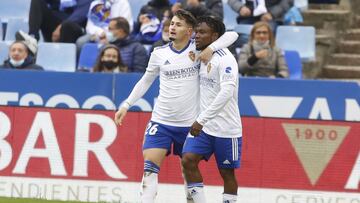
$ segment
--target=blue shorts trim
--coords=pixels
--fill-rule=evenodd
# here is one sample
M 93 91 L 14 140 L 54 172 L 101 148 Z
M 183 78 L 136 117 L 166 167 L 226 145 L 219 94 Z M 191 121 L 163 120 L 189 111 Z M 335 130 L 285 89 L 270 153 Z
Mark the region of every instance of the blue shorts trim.
M 183 147 L 187 134 L 189 133 L 190 127 L 180 127 L 170 126 L 155 122 L 151 121 L 150 121 L 147 126 L 145 133 L 143 146 L 143 150 L 153 148 L 160 148 L 169 150 L 167 155 L 171 153 L 171 148 L 173 148 L 172 150 L 173 154 L 181 156 Z
M 195 137 L 189 135 L 186 139 L 183 150 L 183 154 L 188 153 L 192 153 L 202 155 L 205 160 L 209 160 L 212 154 L 214 154 L 217 162 L 218 168 L 239 168 L 240 166 L 241 155 L 242 141 L 242 137 L 234 138 L 224 138 L 212 136 L 207 134 L 202 131 L 199 136 Z

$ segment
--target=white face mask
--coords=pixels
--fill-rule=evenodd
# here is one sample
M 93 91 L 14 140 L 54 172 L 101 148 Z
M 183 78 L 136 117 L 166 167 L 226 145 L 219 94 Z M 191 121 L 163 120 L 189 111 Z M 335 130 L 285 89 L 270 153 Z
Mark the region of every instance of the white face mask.
M 109 31 L 107 31 L 106 34 L 106 38 L 108 41 L 109 42 L 114 42 L 116 39 L 113 33 Z
M 164 32 L 162 32 L 162 39 L 167 42 L 169 41 L 169 34 Z
M 12 58 L 10 58 L 10 62 L 13 66 L 17 67 L 22 65 L 24 63 L 25 59 L 19 60 L 15 60 Z

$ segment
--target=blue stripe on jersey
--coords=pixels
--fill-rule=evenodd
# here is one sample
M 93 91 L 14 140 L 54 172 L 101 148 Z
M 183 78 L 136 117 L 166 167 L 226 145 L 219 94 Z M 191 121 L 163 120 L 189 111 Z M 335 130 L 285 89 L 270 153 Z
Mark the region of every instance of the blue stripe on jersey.
M 173 48 L 173 44 L 171 41 L 169 44 L 170 49 L 174 52 L 178 54 L 179 54 L 186 50 L 192 42 L 194 40 L 189 40 L 188 44 L 181 50 L 179 50 L 179 51 Z
M 203 185 L 204 187 L 203 182 L 196 182 L 198 183 L 194 182 L 196 183 L 189 183 L 187 184 L 187 188 L 199 187 L 203 187 Z
M 144 165 L 144 172 L 146 172 L 159 173 L 160 168 L 154 163 L 148 160 L 145 160 Z
M 215 52 L 216 53 L 221 57 L 227 55 L 225 51 L 221 49 Z

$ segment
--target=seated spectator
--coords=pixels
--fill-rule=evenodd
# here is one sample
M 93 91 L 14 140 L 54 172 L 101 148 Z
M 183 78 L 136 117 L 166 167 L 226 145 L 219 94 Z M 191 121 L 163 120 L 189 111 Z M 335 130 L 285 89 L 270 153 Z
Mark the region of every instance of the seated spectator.
M 256 1 L 252 0 L 228 0 L 228 3 L 233 10 L 239 14 L 236 21 L 240 24 L 254 24 L 255 22 L 262 21 L 269 23 L 272 29 L 275 30 L 277 23 L 282 24 L 284 16 L 289 9 L 293 6 L 295 0 L 260 0 Z
M 161 35 L 161 39 L 160 39 L 154 43 L 153 44 L 150 50 L 150 54 L 154 48 L 160 46 L 167 44 L 170 40 L 169 39 L 169 30 L 170 22 L 172 22 L 168 19 L 163 22 L 163 25 Z
M 102 72 L 115 73 L 126 72 L 128 71 L 128 67 L 123 63 L 118 47 L 114 45 L 108 44 L 110 45 L 105 45 L 99 54 L 95 65 L 93 69 L 93 72 Z
M 268 77 L 275 78 L 273 77 L 287 78 L 289 74 L 287 65 L 285 61 L 284 54 L 275 44 L 273 33 L 268 23 L 264 22 L 256 22 L 251 32 L 250 41 L 241 49 L 240 54 L 238 60 L 239 67 L 239 71 L 246 76 L 251 76 Z
M 29 41 L 34 44 L 36 44 L 40 37 L 39 31 L 41 30 L 45 42 L 56 42 L 75 43 L 78 37 L 84 34 L 83 29 L 85 26 L 87 19 L 87 13 L 89 9 L 90 4 L 92 0 L 32 0 L 31 2 L 29 16 L 29 32 L 27 33 L 21 31 L 16 34 L 16 39 Z
M 140 33 L 134 37 L 137 39 L 137 40 L 144 44 L 152 44 L 160 39 L 161 39 L 162 27 L 163 26 L 160 22 L 158 18 L 152 14 L 143 14 L 139 16 L 140 29 Z
M 117 17 L 110 20 L 109 25 L 109 32 L 107 32 L 107 41 L 117 46 L 120 50 L 121 56 L 125 65 L 127 66 L 130 72 L 144 72 L 147 66 L 148 58 L 147 52 L 144 46 L 140 43 L 133 39 L 130 35 L 130 27 L 128 22 L 125 18 L 121 17 Z
M 34 63 L 34 59 L 33 57 L 29 55 L 29 51 L 27 46 L 26 45 L 23 41 L 15 41 L 10 45 L 9 52 L 9 57 L 8 59 L 4 61 L 4 64 L 0 66 L 0 69 L 17 69 L 26 70 L 24 69 L 31 70 L 44 70 L 41 66 L 37 65 Z
M 211 15 L 219 17 L 222 21 L 223 17 L 223 5 L 222 0 L 180 0 L 180 1 L 174 4 L 172 8 L 172 12 L 174 12 L 179 9 L 182 8 L 189 11 L 190 12 L 196 17 L 202 16 L 205 15 Z
M 150 0 L 146 5 L 142 6 L 139 13 L 135 23 L 134 22 L 134 27 L 132 35 L 137 36 L 140 32 L 141 23 L 140 20 L 141 16 L 145 14 L 151 14 L 157 18 L 160 22 L 162 22 L 167 19 L 170 19 L 171 17 L 171 5 L 169 2 L 169 0 Z
M 108 32 L 108 27 L 110 19 L 121 16 L 127 19 L 130 25 L 130 29 L 132 29 L 133 22 L 131 8 L 128 0 L 115 0 L 111 1 L 107 0 L 94 0 L 91 4 L 89 9 L 88 16 L 88 20 L 86 26 L 86 34 L 80 37 L 76 42 L 78 50 L 79 52 L 82 46 L 86 43 L 91 41 L 92 42 L 104 42 L 106 35 L 107 30 Z

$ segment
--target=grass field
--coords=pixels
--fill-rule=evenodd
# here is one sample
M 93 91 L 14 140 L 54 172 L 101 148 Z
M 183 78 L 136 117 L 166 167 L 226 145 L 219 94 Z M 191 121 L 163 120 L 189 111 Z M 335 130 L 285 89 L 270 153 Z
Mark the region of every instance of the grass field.
M 80 203 L 82 202 L 74 201 L 55 201 L 47 200 L 33 199 L 17 198 L 10 198 L 0 197 L 0 203 Z

